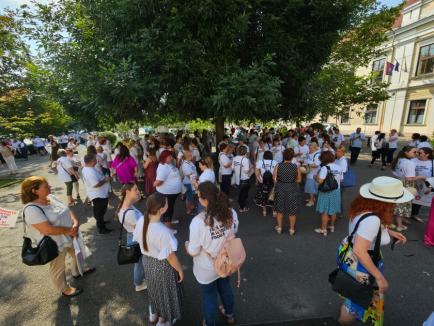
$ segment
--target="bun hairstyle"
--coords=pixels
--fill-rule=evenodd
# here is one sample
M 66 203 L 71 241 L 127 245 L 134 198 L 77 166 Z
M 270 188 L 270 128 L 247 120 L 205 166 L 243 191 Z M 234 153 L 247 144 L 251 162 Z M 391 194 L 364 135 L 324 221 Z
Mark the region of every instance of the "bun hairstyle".
M 158 213 L 158 211 L 166 205 L 166 197 L 163 195 L 159 193 L 154 193 L 148 197 L 146 201 L 145 212 L 144 216 L 143 237 L 143 247 L 145 251 L 149 251 L 146 238 L 147 236 L 147 231 L 149 226 L 150 220 L 150 215 L 154 215 Z
M 23 180 L 21 184 L 21 200 L 23 204 L 26 204 L 35 200 L 39 198 L 38 197 L 33 191 L 39 189 L 42 184 L 47 182 L 45 178 L 41 176 L 30 176 Z
M 221 223 L 226 227 L 230 227 L 233 223 L 233 219 L 231 206 L 228 198 L 223 192 L 219 190 L 215 184 L 209 181 L 207 181 L 199 184 L 198 190 L 200 198 L 208 200 L 208 205 L 206 209 L 206 224 L 213 228 L 214 224 L 214 219 Z
M 131 190 L 135 185 L 135 183 L 128 183 L 124 184 L 121 190 L 121 197 L 120 202 L 116 210 L 116 212 L 119 212 L 124 203 L 127 191 L 131 191 Z

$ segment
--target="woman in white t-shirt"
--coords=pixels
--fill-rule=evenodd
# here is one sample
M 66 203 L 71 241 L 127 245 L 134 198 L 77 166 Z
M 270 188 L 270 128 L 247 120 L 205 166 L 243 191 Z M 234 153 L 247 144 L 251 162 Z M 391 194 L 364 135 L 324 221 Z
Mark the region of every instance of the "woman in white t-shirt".
M 67 282 L 65 272 L 66 267 L 65 260 L 68 254 L 71 258 L 71 267 L 72 275 L 75 279 L 81 277 L 77 265 L 72 239 L 79 236 L 79 223 L 74 213 L 62 202 L 56 197 L 51 194 L 51 189 L 46 179 L 39 176 L 32 176 L 25 179 L 21 185 L 21 201 L 25 205 L 23 209 L 23 217 L 25 228 L 25 236 L 30 238 L 34 244 L 38 244 L 46 235 L 56 242 L 58 249 L 58 256 L 48 263 L 48 269 L 51 280 L 58 291 L 64 296 L 69 297 L 73 297 L 82 293 L 81 289 L 70 286 Z M 94 272 L 95 268 L 84 269 L 83 275 Z
M 392 171 L 395 176 L 401 180 L 405 187 L 410 187 L 415 188 L 415 183 L 419 180 L 424 180 L 427 178 L 421 175 L 416 177 L 416 166 L 413 160 L 417 154 L 417 148 L 410 146 L 404 146 L 392 163 Z M 397 204 L 394 211 L 397 228 L 398 231 L 402 231 L 407 229 L 407 227 L 403 225 L 403 222 L 410 224 L 411 212 L 411 202 L 406 202 L 408 203 Z
M 232 169 L 234 172 L 235 185 L 239 186 L 239 193 L 238 197 L 239 211 L 240 213 L 249 211 L 249 209 L 246 205 L 247 200 L 250 187 L 251 165 L 250 160 L 246 157 L 247 151 L 245 146 L 239 146 L 237 155 L 234 159 L 232 163 Z
M 233 171 L 232 168 L 233 153 L 234 147 L 232 144 L 226 144 L 222 143 L 220 148 L 221 152 L 219 154 L 219 160 L 218 158 L 220 169 L 219 167 L 219 171 L 221 178 L 221 190 L 227 195 L 229 195 L 231 184 L 231 179 Z
M 263 155 L 263 159 L 256 162 L 255 174 L 256 178 L 257 187 L 255 196 L 255 200 L 256 204 L 262 208 L 263 217 L 267 215 L 267 206 L 270 206 L 269 200 L 270 194 L 273 188 L 274 183 L 273 178 L 273 171 L 278 162 L 273 159 L 273 155 L 271 151 L 266 151 Z M 263 179 L 265 171 L 269 171 L 267 173 L 265 183 Z
M 160 153 L 159 159 L 159 164 L 157 170 L 156 180 L 154 183 L 157 192 L 166 196 L 168 203 L 168 208 L 163 216 L 163 221 L 168 227 L 172 227 L 172 218 L 173 216 L 175 203 L 178 196 L 181 193 L 182 187 L 181 177 L 178 169 L 175 165 L 175 160 L 173 156 L 173 151 L 165 150 Z
M 278 162 L 276 163 L 281 163 L 283 160 L 283 151 L 286 149 L 280 144 L 280 140 L 279 138 L 275 138 L 274 140 L 273 138 L 273 148 L 272 146 L 271 151 L 273 154 L 273 159 Z
M 254 161 L 257 162 L 263 159 L 263 156 L 266 150 L 267 150 L 265 147 L 265 142 L 263 139 L 259 139 L 261 140 L 258 140 L 258 147 L 255 149 L 254 154 Z
M 194 188 L 197 189 L 200 183 L 207 182 L 207 181 L 215 184 L 216 180 L 214 169 L 213 159 L 209 156 L 205 156 L 200 162 L 199 160 L 199 168 L 201 172 L 199 179 L 193 179 L 192 182 Z M 200 213 L 206 209 L 199 202 L 197 206 L 197 213 Z
M 183 158 L 180 164 L 180 170 L 182 171 L 183 179 L 183 184 L 186 189 L 185 195 L 186 211 L 188 215 L 192 214 L 195 208 L 194 199 L 195 192 L 192 185 L 192 180 L 197 179 L 197 172 L 195 163 L 193 161 L 193 156 L 191 151 L 184 150 Z
M 421 148 L 417 150 L 417 157 L 412 160 L 415 164 L 415 170 L 416 176 L 423 176 L 428 179 L 434 177 L 434 161 L 433 150 L 430 148 Z M 425 180 L 419 180 L 415 182 L 415 186 L 419 193 L 419 194 L 423 194 L 427 191 L 429 191 L 428 187 L 425 184 Z M 424 221 L 418 216 L 421 206 L 413 203 L 412 206 L 411 217 L 416 220 L 423 223 Z
M 68 205 L 72 206 L 77 201 L 72 197 L 73 185 L 74 181 L 78 183 L 79 176 L 76 170 L 74 170 L 73 165 L 71 161 L 67 156 L 65 150 L 62 149 L 58 151 L 59 158 L 56 165 L 58 174 L 57 174 L 60 181 L 65 183 L 66 187 L 66 193 L 68 201 Z
M 306 141 L 305 137 L 301 136 L 298 139 L 298 145 L 294 147 L 294 153 L 297 160 L 301 165 L 305 160 L 306 159 L 308 154 L 309 154 L 309 147 L 310 146 L 306 145 Z
M 199 201 L 207 210 L 194 217 L 190 225 L 190 231 L 189 240 L 185 244 L 187 252 L 193 257 L 193 273 L 200 286 L 202 291 L 203 309 L 203 319 L 206 325 L 215 325 L 217 308 L 225 318 L 228 324 L 234 324 L 234 297 L 231 286 L 230 277 L 222 278 L 215 271 L 211 257 L 216 257 L 222 245 L 230 234 L 235 234 L 238 230 L 238 218 L 236 212 L 230 206 L 229 198 L 217 188 L 216 185 L 210 182 L 204 182 L 199 185 L 198 191 Z M 222 306 L 217 306 L 217 292 L 222 302 Z
M 167 211 L 168 207 L 167 197 L 159 193 L 154 193 L 147 198 L 144 218 L 137 221 L 133 235 L 133 240 L 139 243 L 143 255 L 142 260 L 145 278 L 147 280 L 148 294 L 148 298 L 150 306 L 150 323 L 156 323 L 158 318 L 158 325 L 172 325 L 176 320 L 180 320 L 182 316 L 182 291 L 180 285 L 184 278 L 184 272 L 176 254 L 178 244 L 171 229 L 161 222 L 162 215 Z M 164 155 L 164 150 L 160 155 Z
M 340 185 L 342 177 L 342 172 L 340 166 L 334 163 L 335 157 L 333 153 L 329 151 L 325 151 L 320 154 L 321 167 L 314 179 L 318 182 L 319 186 L 318 197 L 316 211 L 321 214 L 321 227 L 314 230 L 314 231 L 325 236 L 327 235 L 327 231 L 334 232 L 334 227 L 336 219 L 336 215 L 341 212 L 341 208 Z M 322 191 L 321 186 L 325 180 L 329 172 L 331 172 L 337 183 L 337 188 L 330 191 Z
M 141 194 L 136 184 L 132 183 L 128 183 L 122 186 L 120 203 L 117 210 L 119 221 L 123 226 L 127 233 L 127 244 L 130 245 L 134 244 L 133 237 L 133 232 L 138 221 L 143 218 L 143 214 L 134 206 L 141 198 Z M 142 291 L 146 289 L 147 285 L 145 281 L 142 261 L 142 257 L 140 257 L 139 261 L 134 264 L 133 273 L 133 278 L 136 291 Z
M 388 140 L 387 160 L 388 165 L 389 164 L 392 164 L 394 153 L 397 150 L 398 146 L 399 137 L 396 129 L 392 129 L 390 132 Z
M 394 238 L 400 243 L 406 243 L 406 237 L 400 233 L 390 230 L 387 226 L 392 224 L 394 205 L 411 200 L 413 197 L 398 180 L 388 177 L 379 177 L 360 187 L 360 195 L 351 202 L 349 210 L 349 236 L 342 241 L 338 251 L 342 259 L 339 263 L 339 268 L 359 282 L 369 284 L 373 279 L 379 290 L 374 292 L 371 304 L 366 309 L 347 298 L 343 301 L 338 322 L 342 325 L 352 325 L 356 319 L 364 323 L 370 322 L 376 325 L 382 325 L 384 310 L 384 294 L 388 289 L 389 285 L 383 273 L 384 265 L 382 255 L 378 251 L 378 257 L 370 256 L 370 251 L 375 249 L 376 239 L 382 247 L 386 245 Z M 382 239 L 377 239 L 379 233 Z M 352 242 L 352 247 L 348 245 Z
M 305 193 L 309 194 L 309 198 L 306 206 L 309 207 L 314 206 L 315 202 L 315 196 L 318 192 L 318 185 L 314 178 L 318 171 L 321 163 L 319 158 L 321 153 L 316 142 L 312 142 L 309 146 L 309 153 L 306 158 L 305 163 L 309 169 L 309 171 L 306 176 L 306 180 L 304 189 Z

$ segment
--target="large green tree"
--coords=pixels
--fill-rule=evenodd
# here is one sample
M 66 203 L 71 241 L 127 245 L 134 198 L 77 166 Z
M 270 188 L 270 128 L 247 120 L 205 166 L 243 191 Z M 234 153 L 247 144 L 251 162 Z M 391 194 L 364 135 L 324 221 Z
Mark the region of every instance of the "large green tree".
M 19 13 L 28 27 L 28 33 L 36 40 L 43 51 L 46 64 L 56 77 L 60 97 L 66 98 L 77 116 L 94 117 L 94 122 L 113 124 L 120 121 L 135 119 L 158 119 L 169 116 L 176 119 L 185 120 L 197 118 L 222 120 L 259 119 L 269 120 L 277 118 L 292 119 L 309 116 L 319 108 L 312 89 L 318 89 L 325 77 L 317 78 L 341 38 L 359 26 L 378 10 L 375 0 L 315 0 L 226 0 L 212 1 L 194 0 L 190 1 L 170 0 L 61 0 L 47 5 L 38 4 L 35 11 L 23 8 Z

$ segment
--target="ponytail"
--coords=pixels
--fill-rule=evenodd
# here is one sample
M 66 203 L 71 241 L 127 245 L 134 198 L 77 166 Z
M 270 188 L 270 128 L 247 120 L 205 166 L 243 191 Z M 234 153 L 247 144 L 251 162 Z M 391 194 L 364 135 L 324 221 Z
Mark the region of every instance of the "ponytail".
M 148 250 L 147 237 L 147 233 L 150 221 L 150 215 L 154 215 L 158 213 L 158 211 L 166 205 L 166 201 L 167 201 L 165 196 L 159 193 L 154 193 L 148 197 L 146 203 L 146 210 L 144 215 L 143 238 L 143 247 L 145 251 L 150 251 Z
M 127 191 L 131 191 L 131 190 L 135 185 L 135 183 L 127 183 L 123 185 L 121 192 L 121 197 L 120 202 L 116 209 L 117 214 L 118 213 L 122 207 L 124 203 L 126 197 Z

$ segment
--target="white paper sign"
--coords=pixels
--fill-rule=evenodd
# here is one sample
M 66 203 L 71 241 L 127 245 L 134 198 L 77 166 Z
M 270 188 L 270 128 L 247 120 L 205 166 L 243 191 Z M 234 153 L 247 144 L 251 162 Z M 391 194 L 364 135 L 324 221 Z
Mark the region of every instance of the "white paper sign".
M 19 211 L 5 209 L 0 207 L 0 228 L 14 228 L 16 225 L 17 219 L 19 212 Z

